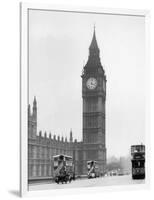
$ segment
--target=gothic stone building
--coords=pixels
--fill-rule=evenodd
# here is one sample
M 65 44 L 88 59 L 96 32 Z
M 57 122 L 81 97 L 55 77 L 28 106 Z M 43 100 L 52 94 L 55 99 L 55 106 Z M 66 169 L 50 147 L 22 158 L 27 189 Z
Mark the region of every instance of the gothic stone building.
M 80 175 L 87 174 L 87 166 L 86 164 L 88 160 L 94 160 L 98 162 L 100 173 L 104 175 L 106 164 L 106 155 L 105 132 L 105 112 L 106 90 L 106 76 L 100 60 L 100 51 L 97 44 L 95 32 L 94 28 L 93 38 L 89 48 L 89 55 L 88 60 L 86 64 L 83 69 L 82 77 L 82 93 L 83 109 L 82 113 L 83 124 L 82 137 L 82 141 L 73 140 L 72 131 L 70 132 L 70 136 L 69 140 L 66 138 L 61 137 L 54 135 L 52 137 L 50 132 L 48 137 L 46 132 L 42 135 L 41 130 L 37 135 L 37 105 L 36 98 L 34 98 L 32 112 L 29 104 L 28 108 L 28 176 L 29 180 L 33 179 L 42 178 L 49 178 L 53 176 L 53 156 L 59 154 L 65 154 L 73 157 L 74 162 L 75 166 L 75 174 Z

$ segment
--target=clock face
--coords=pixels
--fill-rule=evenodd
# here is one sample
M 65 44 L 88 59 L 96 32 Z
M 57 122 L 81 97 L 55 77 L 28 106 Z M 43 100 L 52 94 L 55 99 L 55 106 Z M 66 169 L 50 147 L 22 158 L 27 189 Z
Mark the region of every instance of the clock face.
M 94 78 L 89 78 L 87 81 L 86 86 L 87 84 L 87 88 L 92 90 L 96 88 L 97 84 L 97 80 Z

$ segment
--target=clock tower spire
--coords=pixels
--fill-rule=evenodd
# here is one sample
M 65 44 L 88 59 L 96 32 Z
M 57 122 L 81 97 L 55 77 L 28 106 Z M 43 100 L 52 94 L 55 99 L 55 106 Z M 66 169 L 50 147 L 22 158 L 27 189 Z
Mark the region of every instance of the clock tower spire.
M 95 25 L 94 27 L 93 36 L 92 41 L 90 45 L 89 50 L 92 52 L 94 50 L 99 52 L 99 49 L 97 43 L 95 31 Z
M 105 172 L 106 162 L 106 154 L 105 131 L 105 117 L 106 113 L 105 112 L 106 90 L 106 76 L 100 60 L 100 51 L 96 39 L 95 26 L 91 43 L 89 47 L 89 54 L 87 62 L 83 69 L 82 80 L 82 88 L 83 110 L 83 164 L 84 162 L 83 169 L 83 173 L 86 173 L 86 164 L 88 160 L 94 160 L 98 163 L 100 175 Z
M 98 69 L 98 67 L 100 72 L 101 70 L 103 74 L 104 72 L 103 67 L 102 67 L 100 59 L 100 52 L 97 42 L 95 30 L 95 26 L 94 28 L 93 35 L 91 43 L 89 47 L 89 54 L 87 62 L 84 68 L 84 73 L 92 72 L 96 72 Z

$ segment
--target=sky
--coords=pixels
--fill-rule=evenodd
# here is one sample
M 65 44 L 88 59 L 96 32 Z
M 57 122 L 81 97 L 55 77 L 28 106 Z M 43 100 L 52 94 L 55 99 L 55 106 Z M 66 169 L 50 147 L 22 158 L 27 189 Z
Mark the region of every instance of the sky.
M 81 76 L 84 64 L 86 64 L 88 58 L 89 48 L 92 39 L 94 26 L 95 24 L 96 36 L 97 41 L 100 51 L 101 62 L 105 71 L 107 79 L 106 116 L 106 138 L 107 156 L 123 156 L 129 154 L 130 146 L 133 144 L 145 143 L 145 75 L 146 71 L 145 66 L 145 17 L 100 14 L 61 12 L 37 10 L 30 10 L 29 13 L 29 102 L 32 106 L 34 96 L 36 96 L 38 108 L 38 129 L 46 132 L 66 137 L 72 128 L 74 138 L 78 139 L 78 141 L 82 140 L 82 83 Z

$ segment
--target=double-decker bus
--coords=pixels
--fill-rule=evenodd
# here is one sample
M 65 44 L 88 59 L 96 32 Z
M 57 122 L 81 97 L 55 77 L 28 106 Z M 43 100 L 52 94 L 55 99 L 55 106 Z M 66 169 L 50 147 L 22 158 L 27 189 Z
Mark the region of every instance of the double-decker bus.
M 88 178 L 94 178 L 99 177 L 99 169 L 97 163 L 97 161 L 89 160 L 91 161 L 87 161 L 87 166 L 88 174 Z
M 135 179 L 144 179 L 145 177 L 145 145 L 141 145 L 143 144 L 139 145 L 132 145 L 131 148 L 131 154 L 132 170 L 132 178 Z
M 54 178 L 55 182 L 59 184 L 59 182 L 63 183 L 66 182 L 64 183 L 70 182 L 75 179 L 75 174 L 74 169 L 73 160 L 71 156 L 64 155 L 60 154 L 62 155 L 57 155 L 53 156 L 54 170 Z

